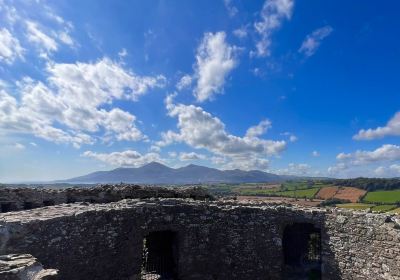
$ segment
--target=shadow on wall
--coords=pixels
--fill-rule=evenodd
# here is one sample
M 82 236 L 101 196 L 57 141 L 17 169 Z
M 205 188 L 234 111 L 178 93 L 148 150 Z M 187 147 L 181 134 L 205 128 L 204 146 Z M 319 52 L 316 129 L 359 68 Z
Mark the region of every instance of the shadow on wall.
M 282 233 L 282 257 L 283 261 L 282 270 L 282 279 L 287 280 L 331 280 L 342 279 L 340 271 L 334 254 L 329 245 L 330 238 L 325 227 L 325 217 L 320 217 L 316 223 L 314 220 L 303 220 L 289 223 L 284 225 Z

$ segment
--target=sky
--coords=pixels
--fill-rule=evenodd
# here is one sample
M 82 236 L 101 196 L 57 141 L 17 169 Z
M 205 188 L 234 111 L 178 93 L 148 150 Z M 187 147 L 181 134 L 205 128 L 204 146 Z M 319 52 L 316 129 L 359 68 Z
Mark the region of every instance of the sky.
M 359 176 L 374 177 L 400 176 L 400 34 L 399 1 L 289 0 L 217 0 L 191 1 L 187 0 L 109 1 L 100 0 L 18 1 L 0 0 L 0 182 L 40 181 L 69 178 L 100 170 L 109 170 L 119 167 L 137 167 L 155 161 L 174 167 L 196 164 L 223 169 L 261 170 L 281 174 L 346 178 Z

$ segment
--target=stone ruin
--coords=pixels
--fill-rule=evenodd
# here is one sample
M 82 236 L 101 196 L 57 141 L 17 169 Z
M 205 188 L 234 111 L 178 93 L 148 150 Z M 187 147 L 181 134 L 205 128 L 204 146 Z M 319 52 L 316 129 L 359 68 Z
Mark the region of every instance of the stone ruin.
M 258 202 L 239 203 L 234 201 L 215 201 L 200 188 L 171 189 L 119 185 L 85 189 L 74 189 L 51 191 L 43 190 L 9 189 L 0 194 L 1 203 L 11 203 L 13 207 L 1 207 L 8 212 L 0 214 L 0 279 L 66 279 L 70 280 L 93 279 L 178 279 L 182 280 L 255 279 L 400 279 L 400 216 L 353 211 L 333 208 L 304 208 L 287 205 L 274 205 Z M 44 206 L 49 199 L 53 202 L 51 206 Z

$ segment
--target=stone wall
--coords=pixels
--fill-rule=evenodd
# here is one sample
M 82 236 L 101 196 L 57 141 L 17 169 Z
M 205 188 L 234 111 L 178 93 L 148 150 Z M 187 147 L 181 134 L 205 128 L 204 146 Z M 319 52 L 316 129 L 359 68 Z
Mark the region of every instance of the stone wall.
M 68 188 L 53 189 L 47 188 L 0 188 L 0 212 L 6 212 L 30 209 L 67 203 L 79 202 L 102 203 L 106 203 L 118 201 L 127 198 L 149 198 L 153 197 L 172 198 L 190 198 L 198 200 L 212 199 L 205 189 L 198 187 L 160 188 L 162 187 L 132 185 L 126 184 L 119 184 L 115 185 L 100 185 L 95 187 L 79 188 L 72 187 Z
M 400 279 L 400 240 L 399 217 L 342 210 L 332 210 L 258 204 L 237 204 L 233 202 L 208 202 L 185 199 L 128 199 L 117 202 L 106 204 L 75 203 L 25 211 L 0 214 L 0 254 L 19 253 L 28 253 L 34 255 L 47 268 L 58 268 L 60 279 L 139 279 L 142 260 L 143 239 L 149 232 L 168 230 L 176 232 L 178 253 L 177 266 L 179 279 L 211 279 L 283 279 L 285 270 L 283 259 L 282 238 L 285 226 L 295 223 L 310 223 L 321 229 L 322 239 L 322 269 L 323 279 Z
M 26 254 L 9 254 L 11 255 L 0 256 L 0 279 L 5 280 L 56 280 L 58 272 L 54 269 L 43 269 L 43 266 L 32 255 Z

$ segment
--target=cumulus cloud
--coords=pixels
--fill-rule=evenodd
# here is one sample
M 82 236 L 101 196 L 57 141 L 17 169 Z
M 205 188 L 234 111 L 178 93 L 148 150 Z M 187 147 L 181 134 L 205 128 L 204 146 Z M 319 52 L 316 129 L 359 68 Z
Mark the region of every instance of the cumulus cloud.
M 337 160 L 350 163 L 356 165 L 366 164 L 385 161 L 391 161 L 400 160 L 400 146 L 390 144 L 386 144 L 372 151 L 365 151 L 359 150 L 353 153 L 341 153 L 337 155 Z
M 146 138 L 135 125 L 136 117 L 130 113 L 117 108 L 113 108 L 107 111 L 103 106 L 110 103 L 114 100 L 124 99 L 136 101 L 140 95 L 144 94 L 150 89 L 163 86 L 165 78 L 161 76 L 154 77 L 146 76 L 138 76 L 107 58 L 105 58 L 95 63 L 49 64 L 47 70 L 48 78 L 46 83 L 26 78 L 18 82 L 19 100 L 4 91 L 0 91 L 0 129 L 7 130 L 13 132 L 28 133 L 44 139 L 59 143 L 71 143 L 76 147 L 86 144 L 91 144 L 96 140 L 90 134 L 103 131 L 106 138 L 113 137 L 118 140 L 135 141 Z M 60 129 L 61 125 L 68 129 Z
M 275 30 L 279 29 L 285 19 L 289 20 L 292 14 L 294 5 L 294 0 L 266 0 L 263 6 L 262 10 L 260 14 L 261 20 L 255 23 L 254 27 L 260 38 L 256 45 L 256 51 L 251 53 L 259 57 L 264 57 L 270 55 L 270 51 L 271 39 L 272 34 Z
M 181 152 L 179 156 L 179 159 L 183 161 L 196 160 L 206 159 L 206 156 L 202 154 L 200 154 L 193 152 L 185 153 L 187 152 Z
M 226 41 L 226 36 L 225 32 L 218 32 L 216 33 L 205 33 L 202 42 L 198 48 L 196 56 L 195 75 L 197 79 L 197 83 L 194 94 L 198 102 L 202 102 L 213 98 L 215 94 L 221 93 L 227 76 L 234 69 L 237 64 L 236 54 L 236 47 L 229 45 Z
M 347 170 L 349 167 L 346 163 L 340 162 L 332 166 L 328 167 L 328 173 L 332 175 L 336 175 L 343 171 Z
M 231 158 L 224 164 L 222 164 L 222 168 L 225 169 L 232 170 L 230 169 L 251 170 L 268 170 L 270 161 L 268 159 L 264 158 L 260 158 L 254 155 L 244 157 L 240 156 L 236 156 Z
M 9 30 L 5 28 L 1 28 L 0 31 L 0 62 L 6 62 L 4 63 L 10 64 L 14 62 L 14 60 L 18 58 L 23 59 L 23 56 L 24 50 L 21 46 L 19 40 L 12 35 Z
M 380 166 L 375 169 L 374 172 L 375 175 L 381 177 L 396 177 L 400 176 L 400 165 L 398 164 L 393 164 L 389 166 Z
M 351 175 L 347 175 L 347 177 L 352 176 L 366 176 L 366 174 L 371 174 L 373 171 L 377 176 L 379 172 L 381 175 L 386 174 L 385 176 L 390 176 L 395 170 L 397 164 L 392 163 L 400 160 L 400 146 L 390 144 L 386 144 L 374 150 L 370 151 L 362 150 L 358 150 L 353 153 L 339 153 L 336 158 L 338 162 L 333 166 L 328 169 L 328 172 L 332 174 L 342 174 L 345 172 Z M 375 169 L 373 170 L 370 169 L 375 166 Z M 388 164 L 393 164 L 389 167 Z
M 400 112 L 397 112 L 388 122 L 385 126 L 381 127 L 378 127 L 374 129 L 364 129 L 360 130 L 357 134 L 353 136 L 353 139 L 358 140 L 370 140 L 382 138 L 388 136 L 400 136 Z
M 132 150 L 128 150 L 121 152 L 103 153 L 99 153 L 91 151 L 86 151 L 81 155 L 84 157 L 92 158 L 106 163 L 112 165 L 116 166 L 129 167 L 139 167 L 145 164 L 155 161 L 161 161 L 159 154 L 155 153 L 148 153 L 143 155 L 136 151 Z
M 333 30 L 334 29 L 330 26 L 325 26 L 323 27 L 315 30 L 310 34 L 307 35 L 298 51 L 308 57 L 309 57 L 315 54 L 321 43 L 326 37 L 330 35 Z
M 286 148 L 286 142 L 261 139 L 258 136 L 264 132 L 270 124 L 266 121 L 261 122 L 258 126 L 250 128 L 245 136 L 241 137 L 230 134 L 226 131 L 224 123 L 201 108 L 193 105 L 174 104 L 172 94 L 166 98 L 166 106 L 168 111 L 168 115 L 178 119 L 178 132 L 168 131 L 162 134 L 162 141 L 158 142 L 158 145 L 168 145 L 175 142 L 181 142 L 185 143 L 191 147 L 198 149 L 203 148 L 219 156 L 229 157 L 233 161 L 252 161 L 256 163 L 258 159 L 262 159 L 268 156 L 277 155 Z

